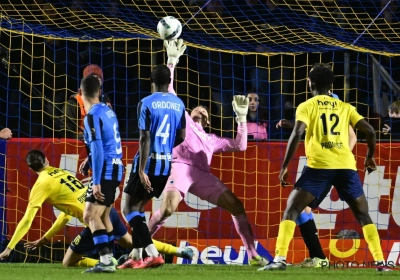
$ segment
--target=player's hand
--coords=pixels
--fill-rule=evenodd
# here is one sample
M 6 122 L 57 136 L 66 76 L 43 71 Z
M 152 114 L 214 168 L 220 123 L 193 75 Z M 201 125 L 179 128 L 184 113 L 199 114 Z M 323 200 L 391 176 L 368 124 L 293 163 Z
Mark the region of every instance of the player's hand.
M 243 95 L 235 95 L 233 100 L 232 103 L 233 110 L 236 114 L 237 116 L 237 121 L 240 123 L 246 123 L 247 121 L 247 116 L 249 104 L 249 98 L 248 98 Z
M 10 129 L 9 128 L 5 128 L 1 130 L 0 131 L 0 139 L 8 140 L 9 139 L 12 137 L 12 133 Z
M 143 186 L 147 191 L 147 192 L 151 193 L 149 192 L 153 191 L 153 188 L 151 187 L 151 183 L 147 174 L 143 172 L 140 172 L 139 174 L 140 180 Z
M 287 168 L 283 168 L 285 169 L 281 169 L 279 176 L 280 183 L 282 187 L 287 188 L 285 187 L 290 184 L 287 182 L 288 172 Z
M 363 169 L 369 173 L 367 174 L 369 174 L 377 169 L 377 166 L 374 158 L 366 158 L 364 164 L 365 169 Z
M 1 254 L 0 252 L 0 260 L 4 260 L 9 257 L 10 254 L 12 250 L 7 247 Z
M 88 169 L 89 165 L 88 158 L 86 158 L 81 164 L 79 168 L 79 172 L 83 175 L 86 176 L 88 176 Z
M 288 120 L 283 119 L 279 121 L 276 126 L 277 130 L 279 127 L 286 128 L 293 128 L 294 126 L 294 125 L 293 121 L 290 121 Z
M 183 40 L 181 39 L 176 39 L 178 40 L 169 41 L 165 40 L 164 43 L 165 48 L 166 48 L 168 59 L 167 64 L 172 64 L 175 66 L 179 61 L 180 56 L 184 53 L 186 49 L 186 45 L 183 44 Z
M 92 188 L 93 194 L 96 200 L 103 202 L 104 202 L 105 196 L 104 198 L 104 194 L 101 191 L 101 185 L 99 184 L 97 185 L 93 185 Z
M 48 243 L 48 240 L 44 237 L 35 241 L 29 242 L 28 242 L 24 244 L 24 247 L 31 250 L 35 250 L 35 249 L 43 246 Z
M 391 127 L 389 125 L 385 124 L 384 123 L 384 128 L 382 128 L 382 133 L 385 135 L 389 134 L 391 129 Z

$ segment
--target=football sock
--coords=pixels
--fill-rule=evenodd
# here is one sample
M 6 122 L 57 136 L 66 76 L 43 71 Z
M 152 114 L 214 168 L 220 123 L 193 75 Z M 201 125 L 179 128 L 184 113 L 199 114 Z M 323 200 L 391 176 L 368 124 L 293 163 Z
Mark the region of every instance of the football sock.
M 274 261 L 280 261 L 284 259 L 286 259 L 287 254 L 289 245 L 293 237 L 296 225 L 296 223 L 290 220 L 285 220 L 280 223 L 279 228 L 278 237 L 276 243 L 276 251 L 275 249 L 276 255 Z
M 136 239 L 140 242 L 140 248 L 146 248 L 146 252 L 148 253 L 147 251 L 147 247 L 151 244 L 152 244 L 155 250 L 156 250 L 152 242 L 152 240 L 147 226 L 145 222 L 145 214 L 137 211 L 135 211 L 126 215 L 126 218 L 129 222 L 129 224 L 132 230 L 132 239 L 134 243 Z M 150 253 L 154 250 L 150 249 Z M 134 245 L 135 248 L 138 245 Z
M 246 214 L 242 214 L 237 216 L 232 216 L 232 217 L 236 230 L 240 237 L 245 247 L 248 254 L 248 259 L 251 260 L 258 256 L 258 254 L 256 251 L 254 244 L 254 239 L 251 226 L 250 225 L 247 218 Z
M 325 259 L 326 257 L 322 249 L 318 236 L 318 231 L 316 227 L 315 221 L 312 219 L 308 219 L 306 222 L 299 225 L 300 231 L 306 245 L 309 251 L 309 257 L 312 258 L 316 257 L 321 259 Z M 309 215 L 304 212 L 299 216 L 303 214 L 309 218 Z M 298 225 L 299 223 L 299 218 L 297 221 Z
M 153 239 L 153 243 L 156 249 L 159 253 L 173 255 L 177 255 L 178 251 L 178 248 L 172 245 L 165 243 L 157 241 Z
M 368 245 L 370 251 L 373 257 L 374 261 L 379 261 L 384 260 L 384 258 L 381 246 L 380 241 L 379 235 L 376 226 L 373 224 L 369 224 L 362 227 L 364 237 Z
M 92 233 L 95 246 L 100 255 L 100 261 L 106 265 L 110 263 L 111 261 L 111 255 L 108 246 L 108 240 L 107 231 L 104 229 L 100 230 L 97 230 Z
M 149 244 L 145 249 L 145 250 L 149 257 L 158 257 L 159 255 L 159 253 L 156 248 L 154 244 Z
M 110 251 L 110 253 L 112 253 L 114 248 L 114 235 L 113 231 L 111 231 L 107 233 L 108 237 L 108 247 Z
M 152 237 L 164 224 L 165 224 L 168 218 L 162 218 L 162 213 L 161 215 L 160 209 L 157 209 L 152 215 L 148 225 L 149 231 Z
M 129 255 L 131 259 L 136 260 L 136 261 L 141 259 L 142 257 L 143 249 L 141 248 L 134 248 Z
M 80 260 L 80 261 L 76 263 L 76 266 L 81 267 L 93 267 L 100 261 L 95 259 L 89 258 L 84 258 Z

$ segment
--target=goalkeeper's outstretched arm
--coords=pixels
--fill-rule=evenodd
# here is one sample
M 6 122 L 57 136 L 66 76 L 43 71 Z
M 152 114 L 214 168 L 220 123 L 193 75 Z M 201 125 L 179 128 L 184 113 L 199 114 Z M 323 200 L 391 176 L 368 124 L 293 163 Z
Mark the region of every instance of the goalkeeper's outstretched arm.
M 171 78 L 169 86 L 168 91 L 176 95 L 176 93 L 173 87 L 174 74 L 174 70 L 176 65 L 179 61 L 179 59 L 186 49 L 186 45 L 183 44 L 183 40 L 181 39 L 177 39 L 179 40 L 168 41 L 164 41 L 164 44 L 167 52 L 168 58 L 167 65 L 170 70 L 171 74 Z
M 237 135 L 235 139 L 226 138 L 215 136 L 217 137 L 216 142 L 214 149 L 214 153 L 221 152 L 226 152 L 245 151 L 247 148 L 247 116 L 249 103 L 249 99 L 244 96 L 235 95 L 232 103 L 233 109 L 237 116 L 236 119 L 238 123 Z

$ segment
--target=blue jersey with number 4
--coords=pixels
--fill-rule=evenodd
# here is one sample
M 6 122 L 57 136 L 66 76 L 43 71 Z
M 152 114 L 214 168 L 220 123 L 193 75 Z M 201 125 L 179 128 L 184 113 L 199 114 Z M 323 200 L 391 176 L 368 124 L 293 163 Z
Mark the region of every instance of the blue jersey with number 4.
M 116 116 L 113 110 L 103 103 L 99 103 L 93 105 L 84 119 L 84 132 L 85 142 L 89 150 L 89 161 L 93 175 L 93 184 L 97 185 L 102 180 L 122 180 L 123 171 L 122 156 L 122 149 L 118 123 Z
M 145 131 L 149 131 L 151 139 L 150 147 L 150 151 L 145 169 L 145 174 L 156 176 L 168 176 L 171 170 L 172 154 L 177 130 L 181 129 L 185 129 L 186 124 L 185 117 L 185 108 L 183 103 L 180 98 L 170 93 L 153 93 L 153 94 L 141 100 L 138 106 L 138 111 L 139 129 Z M 134 166 L 132 170 L 134 172 L 138 172 L 139 164 L 139 151 L 133 161 Z

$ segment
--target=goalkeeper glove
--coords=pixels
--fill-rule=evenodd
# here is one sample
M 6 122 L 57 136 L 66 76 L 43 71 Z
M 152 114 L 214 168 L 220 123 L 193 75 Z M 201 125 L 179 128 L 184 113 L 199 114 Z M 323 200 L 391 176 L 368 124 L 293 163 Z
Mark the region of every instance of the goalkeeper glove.
M 178 40 L 168 41 L 165 40 L 164 43 L 167 53 L 168 57 L 168 61 L 167 64 L 172 64 L 175 66 L 179 61 L 180 56 L 184 53 L 186 49 L 186 45 L 183 44 L 183 40 L 181 39 L 176 39 Z
M 242 123 L 246 123 L 247 121 L 247 116 L 249 104 L 249 98 L 246 97 L 241 95 L 235 95 L 232 104 L 233 109 L 237 116 L 236 118 L 237 122 Z

